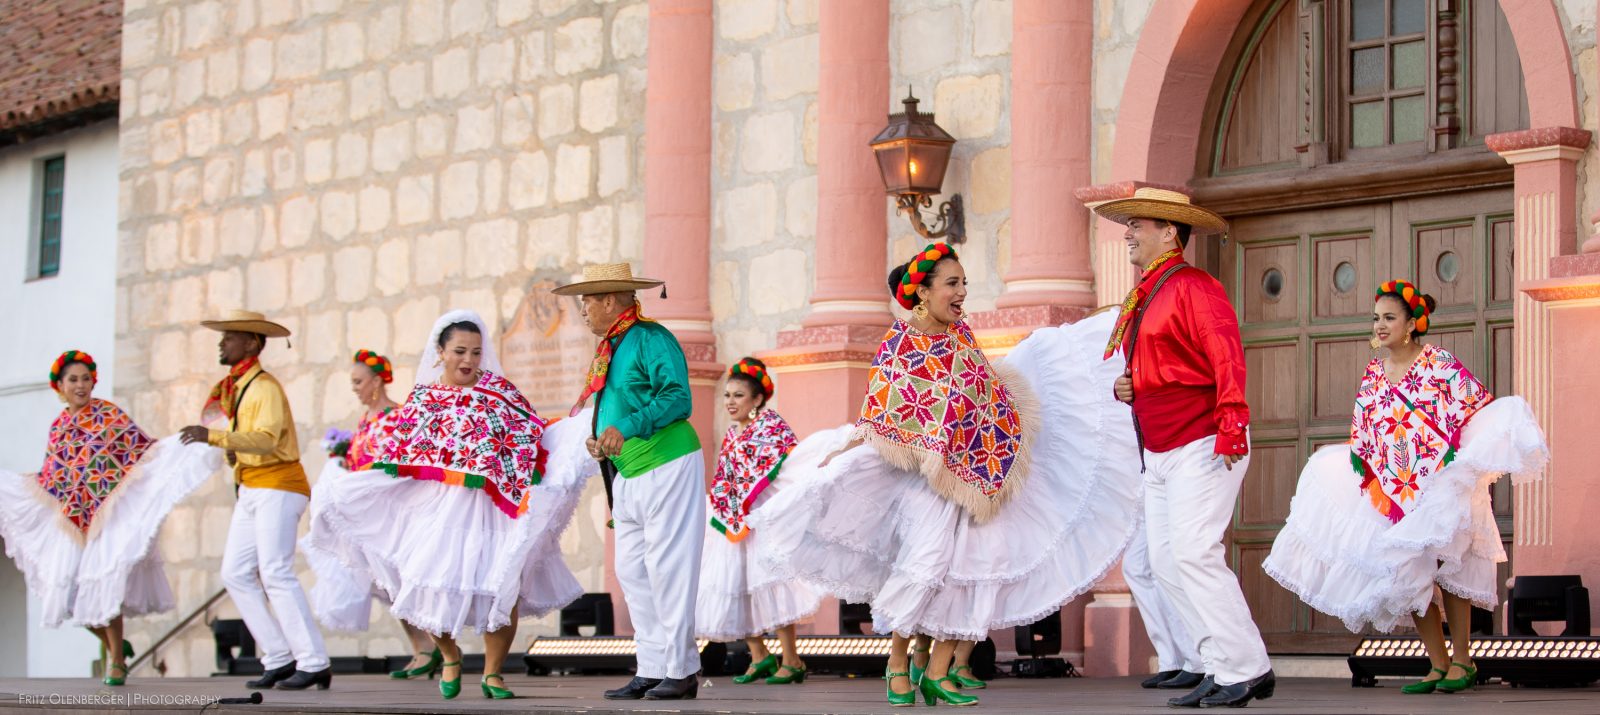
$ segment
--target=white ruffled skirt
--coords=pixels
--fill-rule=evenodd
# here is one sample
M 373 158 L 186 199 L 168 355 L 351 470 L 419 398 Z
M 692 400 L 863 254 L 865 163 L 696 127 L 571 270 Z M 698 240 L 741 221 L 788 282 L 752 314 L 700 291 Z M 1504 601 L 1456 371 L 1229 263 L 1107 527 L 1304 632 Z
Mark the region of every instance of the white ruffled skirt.
M 328 625 L 354 631 L 369 613 L 371 591 L 361 596 L 365 580 L 388 598 L 392 615 L 430 633 L 457 636 L 468 626 L 485 633 L 510 624 L 512 608 L 520 607 L 519 617 L 540 616 L 575 600 L 584 591 L 561 557 L 559 539 L 575 511 L 584 480 L 598 472 L 598 465 L 586 452 L 588 420 L 582 415 L 550 425 L 542 440 L 549 453 L 542 482 L 533 488 L 527 512 L 512 520 L 480 490 L 395 476 L 376 470 L 348 473 L 318 482 L 321 498 L 314 503 L 311 531 L 302 542 L 320 586 L 325 578 L 330 585 L 316 601 L 319 618 Z
M 387 602 L 387 596 L 374 586 L 371 575 L 345 566 L 336 554 L 318 547 L 308 535 L 299 540 L 300 549 L 316 578 L 308 597 L 315 616 L 322 625 L 333 630 L 347 632 L 366 631 L 370 623 L 372 601 L 374 596 Z M 328 502 L 334 483 L 350 474 L 337 459 L 328 459 L 312 489 L 309 509 L 314 523 L 322 506 Z
M 1549 458 L 1545 439 L 1526 402 L 1521 397 L 1501 397 L 1475 414 L 1464 430 L 1454 461 L 1435 474 L 1402 521 L 1394 524 L 1377 512 L 1359 486 L 1361 478 L 1352 471 L 1348 445 L 1331 445 L 1317 451 L 1302 472 L 1288 520 L 1263 565 L 1265 572 L 1316 610 L 1339 618 L 1354 633 L 1369 624 L 1386 633 L 1398 625 L 1411 625 L 1413 616 L 1424 613 L 1433 599 L 1435 585 L 1488 610 L 1498 605 L 1497 564 L 1506 560 L 1490 501 L 1489 486 L 1507 473 L 1519 484 L 1538 478 Z
M 103 626 L 118 616 L 138 616 L 172 610 L 176 605 L 155 543 L 161 524 L 174 507 L 221 468 L 221 451 L 205 445 L 182 445 L 174 435 L 152 444 L 98 509 L 86 537 L 61 513 L 59 503 L 40 487 L 34 474 L 21 475 L 0 469 L 0 536 L 6 543 L 6 554 L 15 561 L 30 590 L 41 600 L 43 626 Z
M 980 526 L 961 508 L 937 495 L 922 475 L 888 465 L 871 446 L 858 446 L 818 469 L 820 458 L 786 460 L 787 489 L 753 511 L 749 520 L 757 534 L 757 558 L 776 576 L 806 580 L 847 601 L 871 604 L 874 629 L 881 633 L 924 634 L 943 639 L 983 640 L 990 630 L 1035 622 L 1091 588 L 1116 564 L 1138 525 L 1142 491 L 1137 447 L 1129 408 L 1115 400 L 1111 388 L 1124 369 L 1120 360 L 1101 360 L 1116 314 L 1107 312 L 1070 325 L 1037 330 L 1015 348 L 1003 363 L 1027 380 L 1041 407 L 1036 435 L 1029 449 L 1028 477 L 994 518 Z M 844 444 L 852 430 L 842 427 L 810 438 Z
M 715 641 L 731 641 L 764 634 L 812 616 L 820 606 L 824 593 L 799 578 L 782 578 L 757 557 L 757 544 L 769 537 L 764 533 L 751 532 L 743 541 L 733 542 L 708 524 L 702 555 L 695 624 L 697 637 Z M 790 454 L 784 465 L 792 461 L 814 464 L 843 444 L 833 429 L 802 441 Z M 785 466 L 757 499 L 754 508 L 758 508 L 775 498 L 790 486 L 789 469 Z

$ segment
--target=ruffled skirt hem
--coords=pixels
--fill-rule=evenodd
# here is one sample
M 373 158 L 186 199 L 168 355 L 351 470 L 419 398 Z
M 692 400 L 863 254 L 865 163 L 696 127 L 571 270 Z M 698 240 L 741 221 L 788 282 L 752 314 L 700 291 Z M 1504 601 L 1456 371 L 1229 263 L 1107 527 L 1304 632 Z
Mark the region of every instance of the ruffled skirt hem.
M 1409 624 L 1432 603 L 1435 586 L 1488 610 L 1498 606 L 1497 565 L 1506 559 L 1488 493 L 1489 486 L 1506 473 L 1521 483 L 1537 477 L 1549 459 L 1543 435 L 1521 397 L 1499 398 L 1476 414 L 1463 433 L 1461 447 L 1452 463 L 1432 476 L 1408 513 L 1398 524 L 1377 513 L 1359 487 L 1360 478 L 1351 471 L 1348 445 L 1329 446 L 1318 451 L 1303 470 L 1287 523 L 1262 566 L 1265 572 L 1316 610 L 1338 618 L 1354 633 L 1369 625 L 1384 632 Z

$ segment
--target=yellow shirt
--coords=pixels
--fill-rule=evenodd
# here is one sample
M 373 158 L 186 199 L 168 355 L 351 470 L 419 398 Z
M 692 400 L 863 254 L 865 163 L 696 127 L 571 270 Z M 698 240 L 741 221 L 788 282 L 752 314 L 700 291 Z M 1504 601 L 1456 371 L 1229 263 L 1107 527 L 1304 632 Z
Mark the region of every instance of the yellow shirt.
M 236 410 L 233 431 L 214 429 L 209 431 L 208 444 L 226 450 L 233 465 L 236 483 L 255 488 L 277 489 L 310 496 L 309 484 L 299 461 L 300 453 L 290 405 L 280 383 L 258 365 L 245 373 L 236 383 L 244 391 Z

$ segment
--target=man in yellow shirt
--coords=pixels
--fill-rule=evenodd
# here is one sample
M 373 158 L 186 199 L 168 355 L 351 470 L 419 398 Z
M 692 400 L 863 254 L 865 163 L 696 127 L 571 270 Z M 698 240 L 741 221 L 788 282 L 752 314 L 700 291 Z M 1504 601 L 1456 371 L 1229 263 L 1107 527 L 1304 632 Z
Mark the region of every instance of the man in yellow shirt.
M 225 320 L 201 322 L 205 327 L 222 332 L 219 348 L 220 363 L 230 367 L 228 375 L 214 387 L 202 413 L 204 423 L 222 417 L 229 421 L 223 430 L 191 425 L 181 431 L 183 443 L 203 442 L 224 449 L 237 486 L 237 502 L 227 539 L 222 566 L 222 580 L 246 624 L 262 651 L 263 678 L 247 683 L 252 688 L 305 689 L 313 685 L 325 690 L 331 681 L 331 670 L 324 643 L 303 589 L 293 570 L 297 524 L 309 501 L 310 488 L 303 469 L 291 409 L 281 384 L 262 368 L 258 359 L 268 337 L 289 337 L 289 330 L 253 312 L 236 311 Z

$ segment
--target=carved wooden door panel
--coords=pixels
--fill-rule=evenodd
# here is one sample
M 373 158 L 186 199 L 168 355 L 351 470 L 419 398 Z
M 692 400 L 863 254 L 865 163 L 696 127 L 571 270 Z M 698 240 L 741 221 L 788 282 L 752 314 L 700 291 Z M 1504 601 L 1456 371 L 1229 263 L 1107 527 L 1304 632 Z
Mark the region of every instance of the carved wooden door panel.
M 1229 240 L 1215 249 L 1217 270 L 1238 312 L 1249 374 L 1247 393 L 1252 412 L 1252 459 L 1229 535 L 1229 555 L 1270 649 L 1280 653 L 1347 653 L 1357 639 L 1338 620 L 1310 609 L 1264 574 L 1259 567 L 1286 519 L 1301 468 L 1316 448 L 1347 441 L 1354 394 L 1371 353 L 1369 341 L 1373 291 L 1386 279 L 1407 276 L 1441 300 L 1431 339 L 1458 354 L 1498 394 L 1509 390 L 1511 342 L 1511 193 L 1505 189 L 1234 219 Z M 1495 495 L 1503 533 L 1509 542 L 1509 488 Z

